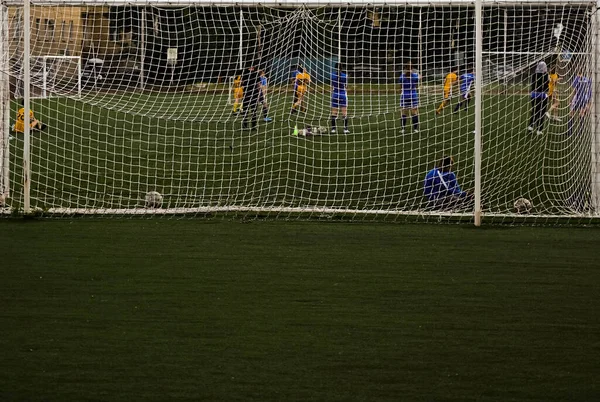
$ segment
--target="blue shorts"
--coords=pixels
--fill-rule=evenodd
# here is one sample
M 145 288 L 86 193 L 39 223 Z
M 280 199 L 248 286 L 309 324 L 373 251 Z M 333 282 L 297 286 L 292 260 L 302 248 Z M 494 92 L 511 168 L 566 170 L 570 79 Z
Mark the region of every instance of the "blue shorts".
M 401 107 L 406 109 L 407 108 L 412 108 L 410 109 L 417 108 L 419 105 L 419 101 L 418 96 L 416 93 L 412 93 L 406 94 L 403 93 L 401 96 L 400 103 Z
M 343 107 L 347 107 L 348 101 L 347 95 L 343 94 L 333 94 L 332 96 L 331 103 L 331 107 L 334 108 Z

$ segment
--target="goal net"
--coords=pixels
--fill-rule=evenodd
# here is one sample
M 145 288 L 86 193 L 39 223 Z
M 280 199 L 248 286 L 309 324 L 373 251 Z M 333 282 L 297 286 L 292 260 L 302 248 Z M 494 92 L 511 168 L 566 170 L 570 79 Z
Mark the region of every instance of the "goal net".
M 32 98 L 45 98 L 61 96 L 81 96 L 82 82 L 81 56 L 57 56 L 45 55 L 43 56 L 30 56 L 30 93 Z M 24 75 L 23 66 L 16 66 L 20 69 L 19 76 L 14 95 L 19 98 L 24 97 Z
M 35 117 L 48 125 L 47 132 L 31 132 L 31 193 L 24 191 L 23 136 L 17 132 L 10 144 L 11 207 L 20 208 L 28 196 L 33 206 L 55 214 L 189 214 L 224 213 L 247 216 L 404 220 L 473 220 L 474 192 L 480 194 L 484 220 L 504 222 L 574 220 L 588 222 L 599 212 L 600 154 L 597 101 L 598 70 L 597 15 L 595 3 L 579 1 L 523 2 L 483 1 L 482 25 L 476 26 L 475 9 L 472 3 L 450 2 L 363 4 L 273 3 L 243 2 L 235 5 L 176 2 L 69 2 L 69 6 L 49 0 L 31 6 L 31 97 L 44 96 L 31 102 Z M 3 82 L 9 81 L 12 104 L 8 117 L 12 127 L 23 93 L 21 83 L 25 36 L 22 5 L 9 2 L 3 8 L 5 29 Z M 475 133 L 476 106 L 481 103 L 481 133 Z M 476 186 L 477 169 L 475 155 L 481 155 L 480 188 Z M 240 76 L 243 95 L 236 101 L 236 78 Z M 478 49 L 475 32 L 481 28 L 483 45 Z M 481 81 L 482 96 L 474 96 L 477 80 Z M 481 150 L 475 150 L 476 134 L 481 136 Z

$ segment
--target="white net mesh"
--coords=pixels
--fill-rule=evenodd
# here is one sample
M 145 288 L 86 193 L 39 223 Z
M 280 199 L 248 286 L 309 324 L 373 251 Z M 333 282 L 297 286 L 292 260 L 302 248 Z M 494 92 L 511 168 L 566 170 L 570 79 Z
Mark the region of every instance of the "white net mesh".
M 228 211 L 246 215 L 299 216 L 320 217 L 339 213 L 350 219 L 369 219 L 377 215 L 391 220 L 448 216 L 454 219 L 472 220 L 471 192 L 474 186 L 474 100 L 470 73 L 477 75 L 473 5 L 323 6 L 297 4 L 293 7 L 193 5 L 163 8 L 149 3 L 114 7 L 100 3 L 93 6 L 31 6 L 31 97 L 45 90 L 53 95 L 32 102 L 35 117 L 48 125 L 47 130 L 31 134 L 32 205 L 59 213 L 197 213 Z M 532 206 L 525 211 L 538 222 L 561 217 L 592 218 L 596 185 L 594 109 L 595 61 L 593 44 L 596 15 L 592 4 L 566 3 L 557 5 L 532 5 L 485 4 L 483 26 L 482 198 L 485 215 L 499 220 L 518 221 L 515 201 L 525 197 Z M 10 118 L 13 125 L 23 93 L 23 9 L 12 5 L 8 10 L 9 35 L 5 55 L 13 100 Z M 12 135 L 10 158 L 11 206 L 19 208 L 23 203 L 22 135 Z M 559 76 L 541 96 L 532 98 L 532 81 L 540 61 Z M 331 102 L 337 63 L 347 78 L 346 105 Z M 266 80 L 253 97 L 251 66 L 264 71 Z M 462 194 L 454 187 L 443 157 L 450 157 Z M 160 194 L 160 206 L 147 204 L 147 195 L 154 191 Z M 433 174 L 434 194 L 427 197 L 426 173 Z M 457 73 L 456 83 L 445 85 L 448 73 Z M 439 196 L 453 191 L 457 194 L 441 202 Z M 415 81 L 415 100 L 410 93 L 411 76 Z M 308 75 L 297 77 L 298 66 Z M 529 119 L 536 110 L 543 118 Z

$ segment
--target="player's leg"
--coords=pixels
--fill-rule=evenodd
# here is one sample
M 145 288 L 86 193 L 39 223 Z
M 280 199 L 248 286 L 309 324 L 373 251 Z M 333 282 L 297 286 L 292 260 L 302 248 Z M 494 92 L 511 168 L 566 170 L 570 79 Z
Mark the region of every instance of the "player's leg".
M 536 116 L 536 107 L 537 109 L 536 102 L 536 98 L 531 97 L 530 102 L 530 110 L 531 108 L 529 125 L 527 129 L 530 133 L 534 131 Z
M 252 109 L 250 119 L 250 128 L 252 129 L 256 127 L 257 125 L 257 118 L 259 103 L 259 98 L 257 97 L 251 100 L 249 105 L 247 106 Z
M 407 110 L 410 106 L 408 100 L 409 102 L 408 96 L 404 93 L 402 93 L 400 98 L 401 118 L 401 124 L 402 128 L 401 133 L 404 134 L 405 132 L 407 120 L 407 114 L 408 110 Z
M 419 100 L 415 99 L 412 106 L 413 106 L 411 110 L 413 128 L 415 133 L 417 133 L 419 128 L 419 124 L 418 107 L 418 101 Z
M 449 102 L 449 90 L 448 88 L 444 88 L 444 97 L 442 102 L 439 106 L 436 111 L 436 115 L 437 113 L 439 115 Z
M 347 101 L 345 101 L 343 106 L 341 108 L 342 115 L 344 120 L 344 134 L 349 134 L 350 132 L 348 126 L 347 107 Z
M 297 108 L 300 100 L 299 99 L 301 95 L 300 96 L 299 89 L 297 88 L 295 88 L 294 93 L 293 102 L 290 113 L 293 114 L 297 112 Z
M 40 120 L 35 119 L 29 123 L 32 130 L 39 131 L 43 131 L 46 127 L 47 126 L 39 121 Z
M 261 97 L 260 102 L 262 106 L 263 118 L 264 121 L 267 122 L 271 122 L 273 119 L 269 117 L 268 116 L 268 105 L 266 97 L 263 92 L 262 94 L 261 92 Z
M 245 108 L 241 109 L 240 110 L 243 116 L 242 121 L 242 128 L 245 129 L 250 128 L 248 124 L 251 117 L 252 111 L 251 113 L 252 106 L 251 102 L 252 100 L 248 97 L 247 96 L 243 98 L 243 102 L 246 106 Z
M 541 98 L 539 102 L 538 108 L 539 108 L 538 112 L 538 116 L 537 125 L 538 134 L 542 134 L 544 127 L 546 116 L 546 112 L 548 103 L 548 99 L 546 98 Z
M 332 98 L 331 118 L 331 133 L 336 133 L 336 122 L 338 114 L 338 104 L 335 100 L 335 98 Z
M 465 94 L 463 94 L 459 97 L 459 101 L 452 112 L 457 113 L 460 109 L 464 101 Z

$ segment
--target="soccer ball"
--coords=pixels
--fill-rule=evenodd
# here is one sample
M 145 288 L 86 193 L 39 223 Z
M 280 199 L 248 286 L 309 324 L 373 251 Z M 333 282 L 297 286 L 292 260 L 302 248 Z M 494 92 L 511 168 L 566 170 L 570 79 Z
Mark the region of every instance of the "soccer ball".
M 145 199 L 145 204 L 146 208 L 160 208 L 162 204 L 163 198 L 163 197 L 159 192 L 155 191 L 151 191 L 146 194 Z
M 528 199 L 521 197 L 516 200 L 514 204 L 514 208 L 517 213 L 525 214 L 531 212 L 532 208 L 533 210 L 533 205 Z

